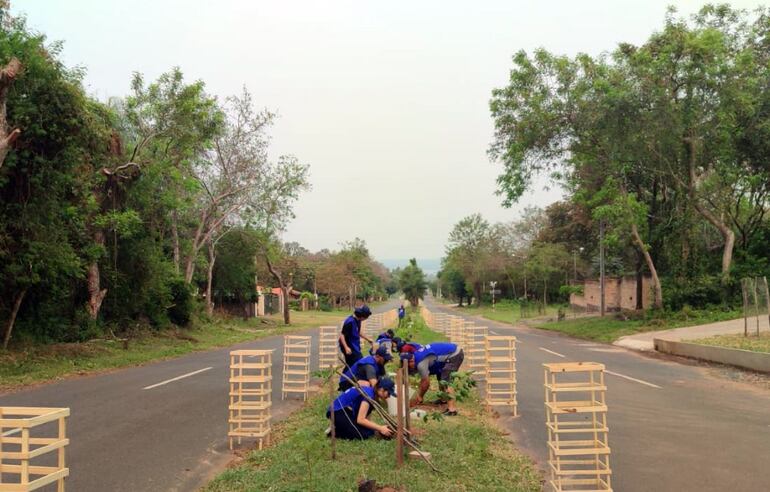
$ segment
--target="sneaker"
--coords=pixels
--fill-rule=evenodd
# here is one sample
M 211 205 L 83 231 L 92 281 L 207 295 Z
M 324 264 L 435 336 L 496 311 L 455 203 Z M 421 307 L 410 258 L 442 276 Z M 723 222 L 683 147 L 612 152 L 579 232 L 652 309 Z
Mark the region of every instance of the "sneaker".
M 457 416 L 459 412 L 455 411 L 451 411 L 447 409 L 442 412 L 442 415 L 447 416 Z
M 326 436 L 330 436 L 331 434 L 331 427 L 328 427 L 324 432 Z

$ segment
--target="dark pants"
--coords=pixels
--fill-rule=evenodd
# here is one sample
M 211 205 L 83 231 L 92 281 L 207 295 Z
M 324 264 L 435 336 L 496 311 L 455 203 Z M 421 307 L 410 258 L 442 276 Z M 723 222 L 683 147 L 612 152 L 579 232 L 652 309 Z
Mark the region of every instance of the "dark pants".
M 439 383 L 445 384 L 449 384 L 451 381 L 451 374 L 458 371 L 463 362 L 464 358 L 464 353 L 461 348 L 457 354 L 447 359 L 438 377 Z
M 357 361 L 363 357 L 361 352 L 352 351 L 350 355 L 345 354 L 345 360 L 347 367 L 352 367 Z
M 356 424 L 356 417 L 351 409 L 347 406 L 345 409 L 334 411 L 335 425 L 335 436 L 340 439 L 361 440 L 368 439 L 374 435 L 374 431 L 372 430 Z M 330 416 L 328 411 L 327 413 L 327 418 Z

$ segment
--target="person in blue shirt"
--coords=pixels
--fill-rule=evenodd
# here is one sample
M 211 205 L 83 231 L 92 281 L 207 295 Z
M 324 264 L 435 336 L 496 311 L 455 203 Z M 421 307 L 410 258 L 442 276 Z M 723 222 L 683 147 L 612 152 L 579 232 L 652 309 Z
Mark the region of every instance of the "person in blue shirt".
M 338 396 L 331 406 L 327 408 L 326 416 L 330 419 L 332 411 L 334 411 L 335 436 L 342 439 L 368 439 L 378 432 L 385 437 L 390 437 L 394 431 L 385 425 L 379 425 L 368 418 L 373 409 L 369 401 L 363 396 L 362 392 L 371 400 L 379 399 L 384 400 L 391 396 L 396 396 L 394 381 L 388 378 L 383 378 L 374 386 L 365 386 L 360 389 L 354 387 L 350 388 Z
M 344 321 L 340 335 L 338 339 L 340 349 L 344 356 L 346 364 L 349 367 L 362 358 L 361 345 L 361 337 L 372 345 L 372 340 L 361 333 L 361 323 L 371 315 L 371 311 L 368 306 L 363 305 L 355 309 L 354 313 Z
M 350 379 L 356 380 L 361 386 L 374 386 L 378 380 L 385 375 L 385 364 L 393 358 L 387 346 L 380 346 L 374 354 L 360 359 L 351 366 L 345 369 L 342 376 L 340 377 L 338 391 L 344 391 L 353 386 Z
M 430 387 L 429 375 L 435 375 L 439 383 L 439 387 L 450 395 L 445 414 L 450 416 L 457 415 L 456 405 L 452 397 L 454 390 L 449 385 L 452 373 L 457 372 L 462 364 L 464 357 L 463 350 L 455 344 L 447 342 L 438 342 L 425 345 L 414 351 L 402 350 L 402 358 L 407 359 L 410 373 L 419 373 L 421 377 L 418 393 L 411 401 L 411 407 L 422 403 L 425 394 Z
M 403 321 L 405 317 L 405 309 L 403 305 L 403 303 L 398 309 L 398 327 L 401 328 L 402 326 Z
M 385 332 L 380 333 L 376 338 L 374 343 L 372 347 L 369 351 L 370 355 L 373 355 L 380 346 L 386 346 L 395 351 L 395 341 L 398 337 L 395 337 L 395 333 L 391 328 Z

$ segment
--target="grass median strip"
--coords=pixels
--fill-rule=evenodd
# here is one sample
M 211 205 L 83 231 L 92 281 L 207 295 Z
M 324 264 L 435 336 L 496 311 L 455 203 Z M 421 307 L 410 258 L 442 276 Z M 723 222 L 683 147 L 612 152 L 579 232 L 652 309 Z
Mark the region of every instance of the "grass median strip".
M 705 345 L 746 350 L 755 352 L 770 353 L 770 332 L 760 332 L 760 336 L 752 335 L 745 337 L 741 334 L 735 335 L 721 335 L 707 338 L 692 340 L 687 340 L 687 342 Z
M 144 330 L 129 340 L 126 349 L 120 340 L 96 340 L 87 342 L 30 346 L 16 350 L 0 351 L 0 391 L 5 391 L 40 382 L 54 380 L 71 375 L 91 373 L 111 369 L 139 365 L 152 361 L 173 358 L 194 352 L 232 345 L 327 324 L 339 324 L 348 311 L 322 312 L 318 311 L 292 312 L 292 324 L 286 326 L 275 316 L 245 320 L 237 319 L 218 319 L 195 328 L 154 331 Z
M 460 415 L 438 419 L 412 420 L 413 431 L 420 441 L 420 448 L 431 454 L 431 460 L 442 472 L 435 474 L 423 460 L 406 460 L 400 470 L 395 467 L 395 440 L 370 439 L 365 441 L 337 440 L 337 461 L 330 460 L 330 440 L 323 434 L 329 423 L 324 414 L 330 400 L 326 394 L 313 398 L 299 411 L 274 428 L 274 447 L 249 453 L 244 462 L 220 475 L 205 488 L 205 492 L 258 491 L 297 491 L 332 492 L 357 490 L 357 483 L 364 479 L 376 480 L 378 486 L 387 486 L 399 491 L 413 492 L 454 491 L 541 491 L 541 479 L 529 458 L 517 451 L 503 433 L 497 429 L 490 415 L 483 407 L 475 390 L 471 396 L 458 404 Z M 399 332 L 419 343 L 437 341 L 444 338 L 427 328 L 419 316 L 411 314 Z M 426 399 L 431 400 L 436 394 L 429 393 Z

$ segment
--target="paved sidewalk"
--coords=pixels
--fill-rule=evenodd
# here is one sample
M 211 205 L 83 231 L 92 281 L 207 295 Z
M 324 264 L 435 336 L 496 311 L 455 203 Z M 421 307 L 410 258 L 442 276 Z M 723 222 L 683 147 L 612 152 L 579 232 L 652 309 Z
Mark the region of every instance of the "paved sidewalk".
M 701 325 L 658 331 L 645 332 L 633 335 L 622 337 L 612 344 L 630 349 L 641 351 L 654 351 L 653 339 L 656 338 L 675 341 L 698 339 L 705 338 L 717 335 L 734 334 L 740 334 L 744 333 L 744 318 L 737 319 Z M 749 319 L 749 331 L 753 332 L 756 328 L 754 319 Z M 760 329 L 767 330 L 767 319 L 761 319 Z

